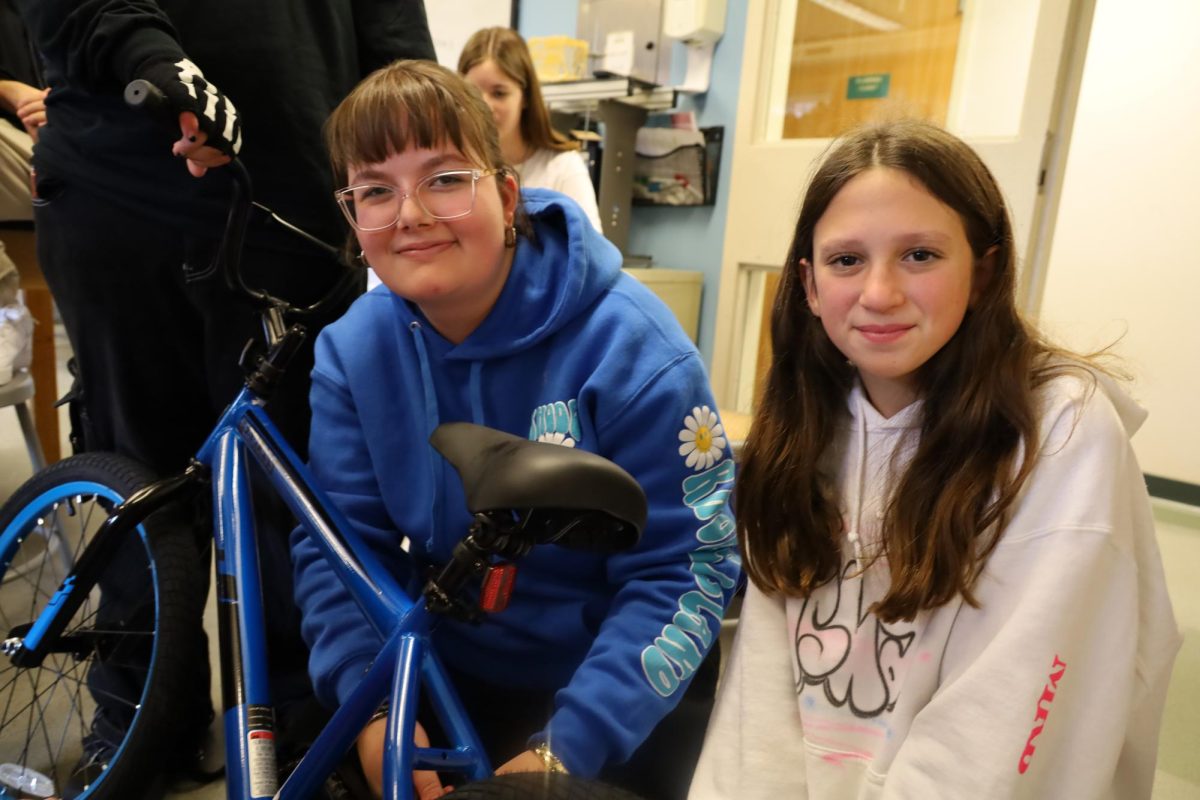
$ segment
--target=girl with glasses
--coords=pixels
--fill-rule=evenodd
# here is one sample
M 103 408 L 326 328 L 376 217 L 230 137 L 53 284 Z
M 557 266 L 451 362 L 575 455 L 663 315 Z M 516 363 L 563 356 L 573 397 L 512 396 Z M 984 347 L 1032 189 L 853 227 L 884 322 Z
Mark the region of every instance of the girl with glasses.
M 858 129 L 837 143 L 816 171 L 804 199 L 772 315 L 773 358 L 737 479 L 738 532 L 750 581 L 732 654 L 690 796 L 696 800 L 783 798 L 1146 798 L 1151 794 L 1158 730 L 1171 668 L 1180 641 L 1166 589 L 1145 483 L 1129 441 L 1146 415 L 1093 361 L 1052 347 L 1019 317 L 1015 302 L 1016 266 L 1011 223 L 998 186 L 979 156 L 960 140 L 928 123 L 905 121 Z
M 442 422 L 469 421 L 537 440 L 598 452 L 631 472 L 647 492 L 650 518 L 635 548 L 607 556 L 543 546 L 524 558 L 510 606 L 478 626 L 446 620 L 434 635 L 436 645 L 499 772 L 559 769 L 621 785 L 654 799 L 684 796 L 714 692 L 718 655 L 713 651 L 723 610 L 740 576 L 728 500 L 734 471 L 701 358 L 666 306 L 620 269 L 621 254 L 596 232 L 578 206 L 554 192 L 519 188 L 503 158 L 491 112 L 462 77 L 431 63 L 401 61 L 370 76 L 335 110 L 325 130 L 335 172 L 347 187 L 336 193 L 363 257 L 384 281 L 320 336 L 313 376 L 311 470 L 368 544 L 399 576 L 420 579 L 430 563 L 444 562 L 470 525 L 462 488 L 452 469 L 426 442 Z M 335 705 L 356 685 L 382 643 L 306 538 L 296 537 L 296 585 L 318 696 Z M 364 730 L 358 745 L 367 772 L 378 788 L 383 721 Z M 440 786 L 423 786 L 423 797 L 439 796 Z

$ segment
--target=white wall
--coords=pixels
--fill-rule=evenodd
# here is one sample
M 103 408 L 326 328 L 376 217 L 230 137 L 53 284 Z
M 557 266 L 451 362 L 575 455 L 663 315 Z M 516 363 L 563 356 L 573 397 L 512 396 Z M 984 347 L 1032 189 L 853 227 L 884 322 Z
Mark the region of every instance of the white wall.
M 425 4 L 428 23 L 439 63 L 452 70 L 457 69 L 458 58 L 468 39 L 478 30 L 486 27 L 510 25 L 512 18 L 512 3 L 495 0 L 435 0 Z
M 1145 4 L 1119 0 L 1097 0 L 1039 320 L 1053 336 L 1075 348 L 1095 348 L 1124 335 L 1116 349 L 1136 379 L 1132 392 L 1151 411 L 1148 422 L 1133 440 L 1144 472 L 1200 485 L 1200 91 L 1196 91 L 1200 73 L 1200 3 L 1195 0 L 1159 0 Z

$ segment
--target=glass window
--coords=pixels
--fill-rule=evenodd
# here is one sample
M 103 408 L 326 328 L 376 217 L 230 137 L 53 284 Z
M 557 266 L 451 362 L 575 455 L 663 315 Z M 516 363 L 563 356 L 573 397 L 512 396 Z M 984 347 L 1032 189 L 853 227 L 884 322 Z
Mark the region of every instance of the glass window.
M 768 87 L 763 114 L 765 141 L 834 137 L 856 124 L 884 117 L 913 116 L 932 120 L 965 137 L 1012 137 L 1020 131 L 1025 92 L 1035 66 L 1031 60 L 1037 27 L 1044 0 L 774 0 L 772 45 L 767 63 Z
M 946 124 L 961 27 L 960 0 L 800 0 L 796 4 L 782 122 L 782 139 L 832 137 L 849 127 L 885 114 L 915 116 Z

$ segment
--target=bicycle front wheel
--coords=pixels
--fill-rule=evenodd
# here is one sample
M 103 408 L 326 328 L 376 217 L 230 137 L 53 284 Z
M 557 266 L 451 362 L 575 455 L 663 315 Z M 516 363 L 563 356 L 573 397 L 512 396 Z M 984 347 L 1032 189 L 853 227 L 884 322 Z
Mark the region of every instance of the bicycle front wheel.
M 184 696 L 188 659 L 205 656 L 197 645 L 207 574 L 197 563 L 197 548 L 175 511 L 152 514 L 108 559 L 97 582 L 40 664 L 21 668 L 0 656 L 0 798 L 50 797 L 103 799 L 153 796 L 170 739 L 176 699 Z M 96 453 L 71 457 L 33 476 L 0 510 L 0 620 L 7 653 L 16 648 L 116 505 L 153 479 L 143 467 L 120 456 Z

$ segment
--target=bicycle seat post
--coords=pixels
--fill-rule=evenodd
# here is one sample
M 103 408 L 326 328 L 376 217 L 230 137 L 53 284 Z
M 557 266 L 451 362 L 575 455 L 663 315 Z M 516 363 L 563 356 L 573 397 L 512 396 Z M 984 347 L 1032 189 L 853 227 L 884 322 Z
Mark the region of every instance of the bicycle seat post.
M 476 514 L 469 533 L 455 546 L 450 559 L 427 583 L 424 589 L 427 607 L 432 613 L 445 614 L 468 621 L 477 620 L 480 616 L 479 610 L 467 603 L 459 596 L 469 579 L 482 576 L 493 566 L 491 556 L 497 555 L 503 558 L 520 558 L 532 548 L 532 541 L 513 535 L 511 520 L 507 520 L 506 515 L 481 512 Z

